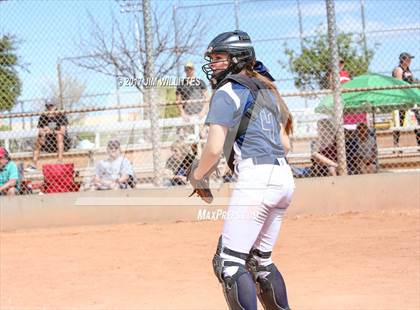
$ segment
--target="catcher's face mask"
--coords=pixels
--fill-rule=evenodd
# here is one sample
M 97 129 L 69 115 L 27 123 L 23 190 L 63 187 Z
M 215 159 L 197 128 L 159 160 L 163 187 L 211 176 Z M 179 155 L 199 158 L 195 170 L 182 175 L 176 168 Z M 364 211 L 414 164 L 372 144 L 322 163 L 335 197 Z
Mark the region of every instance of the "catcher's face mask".
M 205 60 L 208 62 L 202 66 L 202 69 L 205 73 L 208 79 L 213 82 L 216 81 L 220 81 L 221 76 L 225 76 L 227 72 L 225 71 L 229 71 L 230 63 L 229 55 L 226 53 L 210 53 L 205 55 Z

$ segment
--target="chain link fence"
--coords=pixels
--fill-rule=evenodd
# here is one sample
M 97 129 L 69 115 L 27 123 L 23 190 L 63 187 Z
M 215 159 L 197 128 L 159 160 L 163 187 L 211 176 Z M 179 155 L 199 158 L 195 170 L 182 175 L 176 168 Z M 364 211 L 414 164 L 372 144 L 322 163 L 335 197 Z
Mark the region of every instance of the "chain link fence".
M 420 165 L 419 89 L 420 23 L 418 16 L 420 5 L 419 1 L 245 1 L 201 1 L 151 2 L 150 31 L 146 26 L 145 1 L 112 1 L 103 6 L 93 2 L 49 2 L 36 5 L 30 1 L 0 1 L 0 18 L 4 21 L 0 29 L 0 110 L 0 142 L 18 168 L 20 192 L 47 192 L 186 185 L 185 173 L 193 159 L 199 156 L 208 132 L 204 121 L 212 91 L 201 69 L 206 44 L 218 33 L 239 28 L 248 32 L 253 40 L 257 56 L 268 68 L 293 115 L 294 125 L 292 149 L 287 158 L 297 178 L 419 169 Z M 236 178 L 221 162 L 222 173 L 217 182 L 232 182 Z

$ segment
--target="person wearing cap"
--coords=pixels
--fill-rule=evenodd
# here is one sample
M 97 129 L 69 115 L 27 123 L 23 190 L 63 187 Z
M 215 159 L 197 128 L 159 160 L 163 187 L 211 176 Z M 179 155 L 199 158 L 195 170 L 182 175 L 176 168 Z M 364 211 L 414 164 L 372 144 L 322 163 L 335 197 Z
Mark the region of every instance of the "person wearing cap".
M 8 152 L 4 147 L 0 147 L 0 196 L 5 195 L 12 196 L 10 195 L 15 195 L 18 193 L 19 181 L 19 176 L 18 169 L 15 163 L 11 160 Z
M 393 69 L 392 75 L 394 78 L 399 79 L 411 84 L 418 82 L 414 77 L 409 67 L 414 56 L 406 52 L 404 52 L 399 55 L 399 65 Z M 394 146 L 397 147 L 399 146 L 400 131 L 396 129 L 393 133 L 393 138 Z M 406 117 L 406 111 L 402 110 L 399 110 L 399 126 L 402 127 L 404 123 L 405 115 Z M 416 128 L 415 132 L 417 140 L 418 145 L 420 145 L 420 132 Z
M 103 190 L 108 189 L 124 189 L 135 186 L 136 182 L 135 174 L 131 164 L 128 159 L 121 154 L 120 142 L 114 139 L 109 141 L 107 145 L 107 150 L 108 158 L 98 162 L 96 166 L 96 174 L 93 183 L 93 189 Z
M 407 82 L 411 84 L 414 83 L 414 78 L 412 72 L 411 72 L 409 67 L 411 63 L 411 59 L 415 57 L 406 52 L 404 52 L 400 54 L 399 59 L 399 66 L 395 67 L 392 73 L 393 77 Z
M 195 76 L 195 69 L 193 63 L 189 61 L 185 64 L 184 69 L 186 76 L 182 81 L 176 88 L 176 100 L 178 108 L 182 117 L 184 121 L 189 122 L 192 116 L 197 115 L 202 118 L 207 114 L 208 108 L 208 97 L 207 88 L 205 82 Z
M 48 99 L 45 102 L 46 113 L 44 113 L 40 116 L 37 127 L 38 129 L 38 136 L 35 145 L 33 155 L 33 164 L 28 167 L 26 171 L 36 170 L 41 150 L 42 151 L 52 153 L 58 152 L 58 162 L 62 162 L 64 151 L 67 151 L 71 145 L 71 140 L 67 133 L 68 120 L 65 114 L 59 112 L 55 113 L 50 113 L 57 110 L 55 102 Z

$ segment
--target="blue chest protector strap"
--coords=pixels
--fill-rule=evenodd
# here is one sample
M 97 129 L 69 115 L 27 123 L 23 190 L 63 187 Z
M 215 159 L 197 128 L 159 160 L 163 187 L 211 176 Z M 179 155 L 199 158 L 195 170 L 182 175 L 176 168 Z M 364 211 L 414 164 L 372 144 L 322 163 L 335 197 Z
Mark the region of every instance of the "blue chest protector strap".
M 220 84 L 221 86 L 229 82 L 235 82 L 244 86 L 250 91 L 253 99 L 252 103 L 245 107 L 241 120 L 237 125 L 229 129 L 223 149 L 229 168 L 234 172 L 234 154 L 233 147 L 235 140 L 245 135 L 249 124 L 257 118 L 261 110 L 264 108 L 268 109 L 278 120 L 279 118 L 279 109 L 273 101 L 269 94 L 271 92 L 265 84 L 255 77 L 251 77 L 241 74 L 233 74 L 225 78 Z

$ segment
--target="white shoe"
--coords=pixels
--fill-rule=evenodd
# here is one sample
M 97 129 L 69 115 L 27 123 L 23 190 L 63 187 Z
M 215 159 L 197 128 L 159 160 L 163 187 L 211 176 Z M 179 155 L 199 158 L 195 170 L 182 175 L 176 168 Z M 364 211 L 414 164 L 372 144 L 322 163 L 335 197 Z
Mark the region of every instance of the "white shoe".
M 30 172 L 28 173 L 33 172 L 38 172 L 38 170 L 35 166 L 31 165 L 28 166 L 28 167 L 23 170 L 26 172 Z

